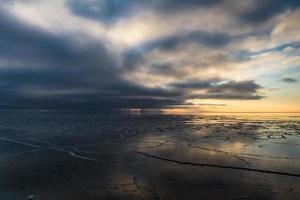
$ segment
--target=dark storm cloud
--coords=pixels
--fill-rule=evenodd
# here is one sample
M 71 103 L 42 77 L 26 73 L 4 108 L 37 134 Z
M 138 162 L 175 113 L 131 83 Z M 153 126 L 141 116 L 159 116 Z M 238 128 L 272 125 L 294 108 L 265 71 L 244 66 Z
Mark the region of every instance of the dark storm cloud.
M 67 4 L 69 8 L 74 14 L 90 18 L 97 20 L 102 20 L 109 23 L 115 22 L 118 18 L 123 17 L 131 14 L 129 13 L 135 9 L 151 9 L 155 10 L 159 12 L 172 12 L 175 10 L 189 9 L 197 7 L 205 7 L 215 5 L 222 0 L 184 0 L 186 1 L 178 0 L 105 0 L 85 1 L 71 0 L 67 0 Z
M 215 85 L 209 89 L 209 92 L 214 93 L 223 92 L 242 93 L 255 93 L 257 90 L 262 88 L 261 86 L 257 84 L 252 80 L 248 81 L 239 81 L 241 82 L 231 81 L 223 84 L 219 84 Z
M 75 45 L 76 41 L 71 35 L 59 36 L 53 35 L 34 27 L 26 26 L 12 17 L 5 15 L 1 11 L 0 18 L 0 58 L 5 58 L 6 60 L 17 61 L 22 64 L 24 68 L 29 68 L 37 65 L 42 71 L 46 68 L 54 69 L 59 71 L 66 70 L 70 70 L 70 76 L 76 75 L 76 72 L 83 73 L 89 70 L 101 70 L 102 73 L 107 73 L 113 76 L 114 64 L 115 64 L 109 52 L 102 43 L 96 42 L 89 44 L 89 46 L 80 48 Z M 101 68 L 97 68 L 97 67 L 100 62 L 102 66 Z M 81 65 L 85 65 L 85 68 L 81 68 Z
M 139 107 L 148 108 L 182 104 L 189 98 L 234 99 L 260 99 L 264 97 L 257 93 L 261 87 L 253 81 L 234 82 L 234 81 L 224 82 L 220 79 L 214 79 L 202 81 L 197 80 L 172 83 L 164 87 L 151 88 L 138 84 L 135 79 L 130 80 L 122 78 L 124 73 L 129 73 L 137 67 L 145 66 L 150 67 L 149 72 L 163 76 L 172 76 L 180 77 L 183 72 L 171 63 L 152 63 L 148 66 L 144 58 L 144 54 L 155 49 L 170 51 L 190 43 L 218 49 L 228 44 L 232 39 L 229 35 L 222 33 L 210 33 L 202 31 L 186 32 L 177 33 L 168 37 L 164 37 L 151 41 L 147 41 L 140 46 L 128 50 L 122 55 L 124 59 L 122 63 L 107 45 L 108 41 L 92 39 L 86 35 L 51 33 L 34 26 L 29 25 L 11 16 L 0 6 L 0 94 L 1 98 L 0 107 L 5 108 L 39 108 L 62 109 L 99 109 L 122 108 L 134 108 Z M 215 5 L 221 1 L 201 0 L 171 0 L 137 1 L 132 0 L 126 1 L 117 0 L 90 1 L 79 1 L 69 0 L 66 5 L 76 14 L 85 17 L 112 22 L 129 13 L 133 7 L 148 8 L 166 13 L 186 9 L 192 9 L 199 6 L 204 7 Z M 191 96 L 190 91 L 202 90 L 203 93 Z M 78 38 L 87 43 L 81 45 L 77 43 Z
M 200 7 L 207 7 L 212 6 L 222 1 L 223 0 L 184 0 L 186 1 L 178 0 L 157 0 L 149 1 L 146 0 L 141 2 L 145 4 L 148 6 L 164 12 L 174 12 L 174 10 L 186 9 L 190 9 Z
M 35 59 L 39 59 L 48 58 L 50 54 L 52 57 L 56 57 L 56 59 L 63 58 L 66 54 L 64 46 L 65 42 L 63 38 L 56 38 L 51 35 L 36 29 L 31 28 L 26 26 L 14 18 L 10 16 L 5 15 L 5 11 L 0 9 L 0 57 L 8 59 L 12 58 L 13 59 L 17 58 L 21 60 L 29 59 L 27 57 L 35 57 Z
M 286 10 L 298 7 L 300 4 L 298 0 L 254 0 L 247 2 L 236 0 L 184 0 L 186 1 L 178 0 L 104 0 L 86 1 L 68 0 L 67 5 L 74 14 L 98 20 L 102 20 L 105 22 L 115 22 L 119 18 L 129 15 L 135 10 L 150 9 L 165 14 L 177 12 L 181 10 L 192 10 L 203 6 L 203 8 L 218 5 L 234 13 L 238 19 L 246 23 L 258 23 L 263 22 L 277 14 Z M 241 5 L 245 3 L 249 5 L 245 8 Z
M 187 74 L 181 71 L 181 70 L 174 66 L 170 63 L 155 63 L 150 66 L 149 67 L 149 73 L 153 74 L 154 75 L 158 75 L 169 76 L 173 77 L 182 78 L 184 75 L 188 75 Z
M 194 43 L 193 44 L 203 45 L 209 47 L 221 47 L 229 43 L 231 39 L 231 37 L 224 33 L 211 33 L 200 31 L 193 31 L 195 32 L 180 33 L 176 35 L 171 36 L 158 39 L 147 43 L 140 47 L 138 47 L 144 51 L 149 51 L 153 49 L 169 50 L 173 50 L 181 45 Z
M 251 100 L 256 100 L 264 98 L 264 97 L 258 94 L 258 90 L 263 88 L 260 85 L 256 84 L 253 80 L 236 82 L 238 81 L 223 81 L 223 82 L 218 79 L 211 79 L 213 80 L 195 81 L 179 82 L 170 84 L 170 86 L 174 88 L 181 89 L 197 91 L 202 91 L 202 94 L 191 95 L 190 94 L 188 98 L 211 99 L 230 99 Z
M 232 100 L 259 100 L 266 97 L 263 96 L 254 94 L 242 94 L 244 93 L 236 94 L 231 94 L 226 93 L 224 94 L 202 94 L 190 96 L 190 98 L 205 99 L 215 99 Z
M 290 83 L 296 83 L 297 81 L 298 80 L 290 77 L 283 77 L 282 80 L 283 82 Z
M 277 15 L 285 10 L 291 9 L 299 6 L 300 2 L 297 0 L 283 0 L 285 1 L 279 0 L 253 0 L 249 7 L 248 8 L 239 10 L 238 7 L 233 6 L 233 7 L 238 14 L 237 17 L 241 20 L 245 22 L 252 23 L 258 23 L 263 22 L 269 19 L 275 15 Z M 236 3 L 232 0 L 232 4 Z M 227 6 L 231 6 L 233 5 L 229 5 Z
M 82 47 L 74 45 L 75 38 L 71 36 L 62 36 L 52 35 L 37 28 L 25 25 L 21 23 L 13 17 L 7 16 L 1 12 L 0 21 L 0 58 L 8 60 L 12 62 L 18 60 L 18 66 L 16 67 L 9 64 L 0 67 L 0 83 L 1 105 L 5 106 L 36 107 L 34 108 L 42 107 L 59 108 L 76 106 L 77 108 L 86 107 L 86 103 L 99 107 L 122 107 L 135 106 L 136 107 L 146 105 L 151 107 L 151 103 L 156 106 L 179 101 L 170 99 L 181 94 L 170 91 L 165 91 L 161 89 L 150 89 L 127 81 L 121 78 L 120 66 L 117 63 L 111 52 L 105 47 L 103 43 L 95 41 Z M 94 91 L 90 93 L 85 91 Z
M 131 49 L 133 50 L 128 50 L 124 53 L 123 58 L 123 67 L 127 70 L 133 70 L 138 66 L 139 66 L 146 61 L 145 60 L 143 57 L 143 52 L 136 51 L 135 49 Z
M 13 18 L 2 14 L 0 17 L 0 45 L 0 57 L 10 61 L 18 61 L 19 65 L 16 69 L 11 65 L 1 67 L 1 76 L 2 82 L 18 85 L 56 86 L 71 87 L 77 87 L 82 84 L 87 84 L 94 81 L 105 84 L 107 80 L 117 80 L 115 76 L 116 72 L 115 62 L 106 48 L 100 43 L 95 43 L 83 48 L 79 48 L 74 45 L 74 40 L 69 36 L 55 36 L 33 27 L 23 25 Z M 95 77 L 95 73 L 103 75 L 102 79 Z
M 212 83 L 211 79 L 210 81 L 194 81 L 180 82 L 176 82 L 169 85 L 172 87 L 174 87 L 180 89 L 206 89 L 211 87 Z
M 186 89 L 206 89 L 211 93 L 228 91 L 229 92 L 247 93 L 251 93 L 255 92 L 259 89 L 262 89 L 262 87 L 254 82 L 253 80 L 241 81 L 223 81 L 220 79 L 215 78 L 217 79 L 212 79 L 200 81 L 198 80 L 194 80 L 183 82 L 176 82 L 169 85 L 172 87 Z
M 134 1 L 130 0 L 125 1 L 121 0 L 107 0 L 89 1 L 67 0 L 67 4 L 69 8 L 74 14 L 90 18 L 96 20 L 102 20 L 109 23 L 115 22 L 118 18 L 123 16 L 127 14 L 133 7 L 134 5 Z

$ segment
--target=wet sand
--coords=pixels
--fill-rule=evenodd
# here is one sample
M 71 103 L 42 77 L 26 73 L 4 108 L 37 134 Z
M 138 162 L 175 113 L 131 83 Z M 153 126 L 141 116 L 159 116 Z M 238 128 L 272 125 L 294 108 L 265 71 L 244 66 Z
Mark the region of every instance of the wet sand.
M 26 199 L 49 200 L 72 200 L 121 199 L 276 199 L 299 199 L 300 193 L 300 118 L 298 114 L 291 114 L 283 116 L 278 114 L 238 114 L 217 115 L 213 114 L 191 115 L 144 114 L 100 114 L 65 112 L 48 112 L 26 111 L 7 112 L 1 111 L 0 120 L 0 200 Z

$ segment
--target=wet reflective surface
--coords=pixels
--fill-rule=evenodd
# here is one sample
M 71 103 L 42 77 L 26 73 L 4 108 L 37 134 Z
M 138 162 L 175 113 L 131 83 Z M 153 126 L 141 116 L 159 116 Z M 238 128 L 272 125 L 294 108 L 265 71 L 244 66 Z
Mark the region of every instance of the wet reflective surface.
M 93 200 L 98 199 L 300 199 L 300 114 L 225 114 L 180 115 L 154 114 L 98 114 L 69 112 L 1 111 L 0 118 L 0 199 L 10 200 L 21 199 Z

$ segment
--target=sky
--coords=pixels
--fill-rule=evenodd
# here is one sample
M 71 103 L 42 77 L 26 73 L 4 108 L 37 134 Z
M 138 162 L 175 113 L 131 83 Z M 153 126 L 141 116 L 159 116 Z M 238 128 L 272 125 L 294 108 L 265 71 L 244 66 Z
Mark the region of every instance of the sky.
M 182 0 L 0 0 L 0 109 L 73 109 L 88 110 L 125 109 L 168 109 L 176 111 L 186 109 L 213 112 L 300 112 L 300 1 L 294 0 Z

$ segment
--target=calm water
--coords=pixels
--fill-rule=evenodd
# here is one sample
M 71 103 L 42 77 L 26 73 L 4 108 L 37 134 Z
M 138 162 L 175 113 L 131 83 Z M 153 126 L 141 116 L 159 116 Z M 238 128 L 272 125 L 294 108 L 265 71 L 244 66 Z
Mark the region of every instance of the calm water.
M 215 113 L 192 115 L 148 114 L 128 114 L 124 113 L 104 114 L 69 112 L 13 111 L 0 111 L 0 199 L 7 200 L 21 199 L 60 200 L 76 200 L 83 199 L 87 200 L 106 199 L 300 199 L 300 115 L 296 113 L 288 114 L 278 114 L 274 113 L 264 114 L 216 114 Z

